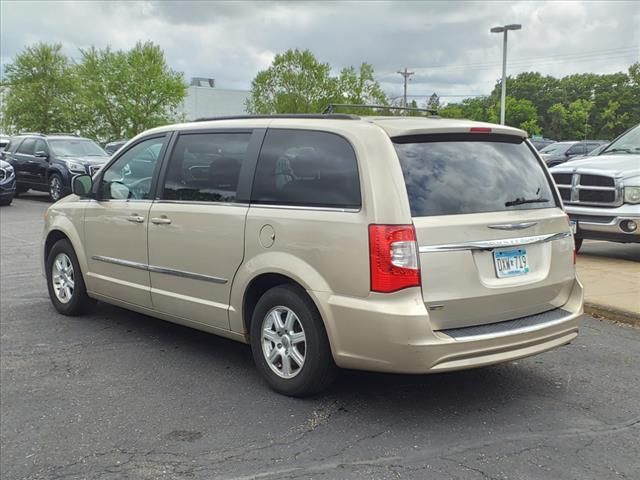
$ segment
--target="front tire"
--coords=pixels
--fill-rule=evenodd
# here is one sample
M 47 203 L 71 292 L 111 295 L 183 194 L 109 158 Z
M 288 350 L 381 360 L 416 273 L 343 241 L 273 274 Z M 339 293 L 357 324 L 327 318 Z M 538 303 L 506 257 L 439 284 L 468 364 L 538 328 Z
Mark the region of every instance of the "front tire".
M 335 378 L 336 370 L 323 322 L 314 304 L 301 288 L 293 285 L 281 285 L 268 290 L 259 300 L 253 313 L 250 332 L 252 352 L 256 366 L 271 388 L 277 392 L 288 396 L 303 397 L 315 394 L 327 388 Z
M 574 237 L 575 252 L 578 253 L 581 248 L 583 243 L 583 239 L 582 238 Z
M 51 301 L 58 312 L 64 315 L 75 316 L 86 312 L 95 302 L 87 295 L 84 281 L 75 252 L 70 242 L 66 239 L 61 239 L 54 244 L 46 259 L 46 273 L 48 290 Z
M 50 174 L 48 183 L 49 189 L 49 196 L 52 201 L 56 202 L 64 197 L 64 187 L 63 183 L 62 178 L 59 174 Z
M 13 197 L 8 197 L 10 198 L 1 199 L 0 202 L 0 206 L 8 206 L 12 203 Z

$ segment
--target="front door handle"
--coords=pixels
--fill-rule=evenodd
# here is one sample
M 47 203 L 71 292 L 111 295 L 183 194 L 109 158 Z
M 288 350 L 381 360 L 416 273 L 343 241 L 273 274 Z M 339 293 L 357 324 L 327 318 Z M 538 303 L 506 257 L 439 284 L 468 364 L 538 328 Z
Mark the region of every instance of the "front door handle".
M 161 216 L 163 217 L 155 217 L 151 218 L 151 222 L 154 224 L 159 225 L 164 225 L 171 224 L 171 219 L 165 216 Z
M 144 217 L 136 214 L 133 214 L 128 217 L 127 218 L 128 221 L 135 223 L 143 223 L 145 219 Z

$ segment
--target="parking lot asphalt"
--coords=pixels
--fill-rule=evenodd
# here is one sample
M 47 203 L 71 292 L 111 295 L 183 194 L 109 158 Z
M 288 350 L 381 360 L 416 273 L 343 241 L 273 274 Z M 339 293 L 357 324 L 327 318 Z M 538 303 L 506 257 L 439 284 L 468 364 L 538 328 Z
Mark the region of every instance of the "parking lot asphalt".
M 261 479 L 324 478 L 393 479 L 400 478 L 467 479 L 640 479 L 640 329 L 584 317 L 580 336 L 570 345 L 527 359 L 469 371 L 425 376 L 406 376 L 343 371 L 334 387 L 324 395 L 302 400 L 284 397 L 269 391 L 256 372 L 247 346 L 100 303 L 92 314 L 74 319 L 57 314 L 48 300 L 44 278 L 40 275 L 39 252 L 43 213 L 48 205 L 40 195 L 27 195 L 0 209 L 0 416 L 0 476 L 4 479 Z

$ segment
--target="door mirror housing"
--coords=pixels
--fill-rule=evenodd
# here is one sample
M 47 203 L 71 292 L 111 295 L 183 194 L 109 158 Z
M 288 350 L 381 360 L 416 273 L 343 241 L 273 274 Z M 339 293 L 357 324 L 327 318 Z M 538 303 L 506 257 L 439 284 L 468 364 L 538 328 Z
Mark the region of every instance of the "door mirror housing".
M 91 196 L 92 191 L 93 187 L 93 181 L 91 175 L 78 175 L 73 178 L 72 183 L 72 192 L 80 197 L 87 197 Z
M 43 151 L 38 151 L 33 155 L 37 158 L 42 158 L 47 159 L 49 158 L 49 154 L 47 152 Z

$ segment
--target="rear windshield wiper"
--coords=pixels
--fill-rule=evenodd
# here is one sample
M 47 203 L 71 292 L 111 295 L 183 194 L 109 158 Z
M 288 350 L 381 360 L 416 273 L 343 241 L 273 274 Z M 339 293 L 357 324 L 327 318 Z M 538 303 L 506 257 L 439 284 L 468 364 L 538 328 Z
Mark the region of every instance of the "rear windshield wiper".
M 608 149 L 600 153 L 609 153 L 620 152 L 631 153 L 634 151 L 630 148 L 616 148 L 612 149 Z
M 525 204 L 536 203 L 544 203 L 549 201 L 548 199 L 544 198 L 530 199 L 520 198 L 516 198 L 516 199 L 509 201 L 506 202 L 505 205 L 507 207 Z

